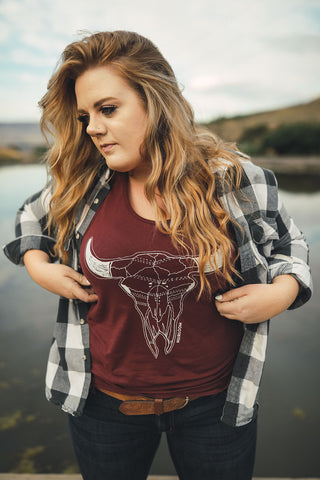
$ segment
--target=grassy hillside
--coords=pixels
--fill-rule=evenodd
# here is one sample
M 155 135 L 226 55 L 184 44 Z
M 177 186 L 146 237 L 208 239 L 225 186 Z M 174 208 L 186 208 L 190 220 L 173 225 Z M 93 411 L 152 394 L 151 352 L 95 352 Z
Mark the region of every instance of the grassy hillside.
M 41 156 L 46 149 L 44 140 L 38 123 L 0 123 L 0 165 L 9 165 L 23 163 L 36 163 L 41 160 Z
M 20 150 L 14 148 L 2 147 L 0 145 L 0 165 L 9 165 L 17 163 L 25 163 L 26 159 L 26 154 Z
M 310 102 L 303 104 L 275 110 L 248 115 L 239 116 L 228 118 L 219 118 L 205 125 L 223 139 L 227 141 L 232 141 L 239 142 L 246 130 L 259 127 L 264 127 L 269 130 L 275 129 L 280 126 L 286 124 L 307 123 L 309 124 L 320 123 L 320 97 Z
M 0 145 L 0 166 L 8 165 L 21 164 L 31 164 L 38 163 L 42 161 L 42 157 L 45 151 L 45 147 L 41 146 L 36 146 L 32 148 L 23 148 L 15 146 L 4 147 Z

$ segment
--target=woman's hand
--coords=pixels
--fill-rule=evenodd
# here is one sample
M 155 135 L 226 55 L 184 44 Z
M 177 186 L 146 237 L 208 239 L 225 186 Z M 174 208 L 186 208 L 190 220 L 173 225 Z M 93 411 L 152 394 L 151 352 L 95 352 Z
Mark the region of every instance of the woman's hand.
M 78 299 L 88 303 L 95 302 L 99 299 L 98 298 L 85 277 L 70 267 L 64 265 L 51 263 L 49 257 L 45 252 L 38 250 L 28 250 L 24 256 L 24 262 L 28 272 L 34 281 L 47 290 L 55 294 L 71 299 Z
M 274 279 L 271 284 L 255 284 L 247 285 L 229 291 L 216 297 L 215 301 L 216 307 L 219 313 L 226 318 L 240 321 L 244 323 L 260 323 L 269 319 L 279 314 L 288 308 L 293 302 L 298 294 L 299 284 L 292 275 L 280 275 Z

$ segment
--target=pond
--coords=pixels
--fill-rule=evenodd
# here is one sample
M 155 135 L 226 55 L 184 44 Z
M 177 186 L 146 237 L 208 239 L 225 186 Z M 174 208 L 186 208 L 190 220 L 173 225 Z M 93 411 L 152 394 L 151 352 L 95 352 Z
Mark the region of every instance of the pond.
M 288 210 L 307 237 L 310 246 L 315 295 L 302 309 L 284 313 L 272 320 L 267 362 L 264 373 L 260 402 L 259 438 L 255 475 L 262 477 L 274 476 L 313 477 L 318 476 L 320 471 L 319 446 L 319 413 L 320 387 L 319 376 L 320 354 L 319 342 L 320 334 L 320 298 L 318 285 L 320 280 L 320 190 L 319 178 L 279 177 L 281 195 Z M 48 403 L 44 397 L 44 379 L 47 356 L 54 324 L 57 298 L 41 289 L 31 281 L 25 269 L 14 266 L 1 254 L 0 259 L 0 442 L 0 472 L 75 473 L 77 469 L 67 429 L 66 416 L 56 407 Z M 14 217 L 17 209 L 26 197 L 42 187 L 46 178 L 43 166 L 4 167 L 0 169 L 0 225 L 1 245 L 13 238 Z M 175 472 L 167 451 L 166 442 L 164 438 L 153 464 L 151 474 L 169 475 Z

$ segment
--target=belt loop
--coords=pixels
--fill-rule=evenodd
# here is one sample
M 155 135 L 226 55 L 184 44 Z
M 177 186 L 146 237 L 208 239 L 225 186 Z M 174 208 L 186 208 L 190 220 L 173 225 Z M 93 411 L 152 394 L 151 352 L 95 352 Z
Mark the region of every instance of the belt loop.
M 164 413 L 163 403 L 163 399 L 155 399 L 154 401 L 154 405 L 155 413 L 156 415 L 160 415 Z

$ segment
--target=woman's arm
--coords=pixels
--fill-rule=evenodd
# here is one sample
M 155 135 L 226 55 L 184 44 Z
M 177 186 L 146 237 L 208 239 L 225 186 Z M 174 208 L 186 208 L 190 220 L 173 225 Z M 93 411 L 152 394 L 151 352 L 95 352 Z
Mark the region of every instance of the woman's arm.
M 260 323 L 269 319 L 281 313 L 290 307 L 294 301 L 299 291 L 299 284 L 295 278 L 291 275 L 281 275 L 274 278 L 271 284 L 256 284 L 246 285 L 229 291 L 216 297 L 215 305 L 219 313 L 227 318 L 240 321 L 244 323 Z
M 47 290 L 55 294 L 71 299 L 78 299 L 88 303 L 97 301 L 98 297 L 94 293 L 89 283 L 85 277 L 68 266 L 59 264 L 52 263 L 48 254 L 40 250 L 28 250 L 24 255 L 23 260 L 29 274 L 34 281 Z
M 49 234 L 47 226 L 49 207 L 51 196 L 50 186 L 47 186 L 45 189 L 28 198 L 17 212 L 15 227 L 16 238 L 3 247 L 4 252 L 8 259 L 14 263 L 23 266 L 23 259 L 24 255 L 27 251 L 32 249 L 45 251 L 53 260 L 54 258 L 53 250 L 55 245 L 55 238 Z
M 295 224 L 283 205 L 279 195 L 277 181 L 273 172 L 258 167 L 251 162 L 243 162 L 243 168 L 240 191 L 233 195 L 227 190 L 222 193 L 221 200 L 222 204 L 240 226 L 235 232 L 240 254 L 243 259 L 241 275 L 247 275 L 246 284 L 256 283 L 260 280 L 250 281 L 250 271 L 255 265 L 258 273 L 260 257 L 262 266 L 266 267 L 266 278 L 261 277 L 262 284 L 268 283 L 265 287 L 271 286 L 277 277 L 289 277 L 291 282 L 295 279 L 299 285 L 298 293 L 288 308 L 293 309 L 303 305 L 312 295 L 312 282 L 309 265 L 309 250 L 304 236 Z M 247 263 L 245 257 L 254 249 L 255 259 L 249 259 Z

